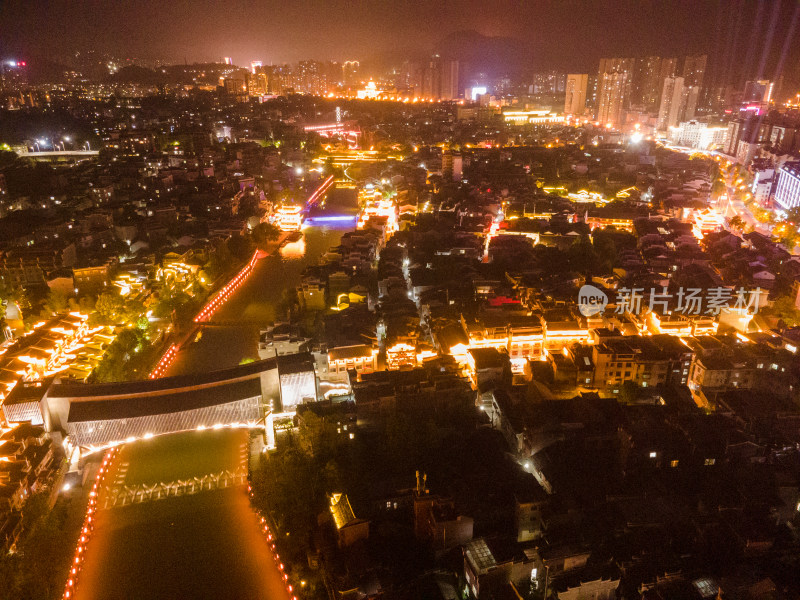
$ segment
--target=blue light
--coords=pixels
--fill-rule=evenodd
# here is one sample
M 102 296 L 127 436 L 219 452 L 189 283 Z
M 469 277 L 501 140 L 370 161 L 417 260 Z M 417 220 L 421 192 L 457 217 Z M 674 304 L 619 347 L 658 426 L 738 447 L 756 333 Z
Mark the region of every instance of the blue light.
M 357 219 L 357 215 L 350 215 L 342 216 L 340 215 L 338 216 L 311 217 L 307 221 L 320 222 L 333 222 L 350 221 L 354 221 Z

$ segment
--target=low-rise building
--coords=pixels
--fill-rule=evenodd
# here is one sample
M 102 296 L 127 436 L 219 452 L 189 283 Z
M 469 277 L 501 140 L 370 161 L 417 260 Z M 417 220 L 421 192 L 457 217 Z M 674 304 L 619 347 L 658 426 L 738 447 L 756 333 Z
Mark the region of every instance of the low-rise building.
M 22 530 L 21 511 L 26 501 L 31 495 L 46 489 L 50 483 L 55 463 L 55 448 L 51 440 L 42 427 L 25 424 L 17 425 L 9 429 L 0 429 L 0 550 L 11 550 L 19 538 Z
M 295 354 L 309 351 L 310 338 L 303 337 L 298 326 L 287 323 L 276 323 L 260 332 L 258 347 L 258 352 L 260 359 L 264 359 L 289 354 Z
M 421 489 L 417 489 L 414 499 L 414 524 L 415 534 L 418 540 L 428 543 L 434 551 L 441 552 L 469 542 L 472 538 L 474 522 L 472 518 L 457 513 L 454 502 L 450 499 L 430 494 L 423 484 Z
M 499 539 L 476 538 L 463 546 L 464 566 L 464 578 L 472 596 L 479 600 L 497 597 L 509 583 L 520 584 L 538 577 L 534 550 L 525 550 L 515 542 Z
M 330 349 L 327 353 L 329 374 L 342 375 L 352 370 L 359 374 L 364 373 L 372 373 L 378 370 L 378 350 L 366 344 L 343 346 Z
M 478 387 L 491 381 L 502 382 L 510 371 L 510 363 L 508 355 L 506 353 L 490 347 L 483 348 L 472 348 L 467 351 L 467 371 L 474 386 Z
M 640 387 L 650 387 L 666 384 L 669 369 L 669 361 L 666 355 L 648 338 L 630 336 L 625 338 L 611 339 L 595 346 L 593 350 L 593 359 L 595 366 L 594 384 L 599 388 L 613 394 L 618 394 L 624 382 L 631 381 Z

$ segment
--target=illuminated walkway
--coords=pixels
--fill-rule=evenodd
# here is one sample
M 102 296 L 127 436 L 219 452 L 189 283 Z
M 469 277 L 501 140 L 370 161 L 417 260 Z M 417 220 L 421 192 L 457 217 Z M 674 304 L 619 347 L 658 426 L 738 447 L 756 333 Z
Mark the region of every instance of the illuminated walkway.
M 244 600 L 289 600 L 281 576 L 261 533 L 259 520 L 250 508 L 246 485 L 233 485 L 225 488 L 166 498 L 156 501 L 117 506 L 98 511 L 95 531 L 87 549 L 87 558 L 75 598 L 82 600 L 152 600 L 232 598 Z M 141 441 L 123 447 L 107 482 L 113 484 L 123 483 L 132 488 L 152 488 L 162 481 L 188 481 L 226 472 L 237 473 L 246 469 L 248 433 L 243 430 L 220 430 L 188 433 Z M 98 500 L 101 508 L 108 499 L 105 489 Z

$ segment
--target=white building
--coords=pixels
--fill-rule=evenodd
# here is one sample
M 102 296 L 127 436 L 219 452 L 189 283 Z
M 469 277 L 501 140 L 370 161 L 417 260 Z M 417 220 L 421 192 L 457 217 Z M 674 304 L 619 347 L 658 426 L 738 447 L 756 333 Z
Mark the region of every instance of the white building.
M 689 120 L 669 128 L 669 138 L 671 142 L 680 145 L 703 150 L 719 148 L 724 146 L 727 135 L 727 127 L 723 126 L 711 126 L 707 123 L 694 120 Z
M 756 202 L 761 205 L 765 205 L 769 201 L 774 183 L 775 169 L 773 167 L 756 170 L 753 176 L 753 183 L 751 187 L 751 191 Z
M 779 172 L 777 185 L 775 193 L 775 202 L 783 208 L 788 209 L 800 206 L 800 162 L 791 162 L 784 165 Z
M 684 80 L 682 77 L 666 77 L 664 81 L 661 99 L 659 107 L 657 126 L 657 131 L 668 131 L 669 127 L 673 126 L 679 122 L 680 110 L 683 96 Z

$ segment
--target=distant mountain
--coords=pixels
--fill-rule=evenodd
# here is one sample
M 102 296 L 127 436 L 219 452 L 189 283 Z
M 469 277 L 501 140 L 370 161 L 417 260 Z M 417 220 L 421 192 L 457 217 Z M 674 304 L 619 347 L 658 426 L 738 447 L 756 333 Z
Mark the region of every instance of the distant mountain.
M 468 65 L 471 71 L 484 72 L 495 76 L 505 74 L 515 75 L 529 69 L 532 50 L 529 44 L 522 40 L 506 37 L 493 37 L 485 36 L 475 31 L 460 31 L 449 34 L 436 45 L 436 51 L 443 56 L 456 59 Z

